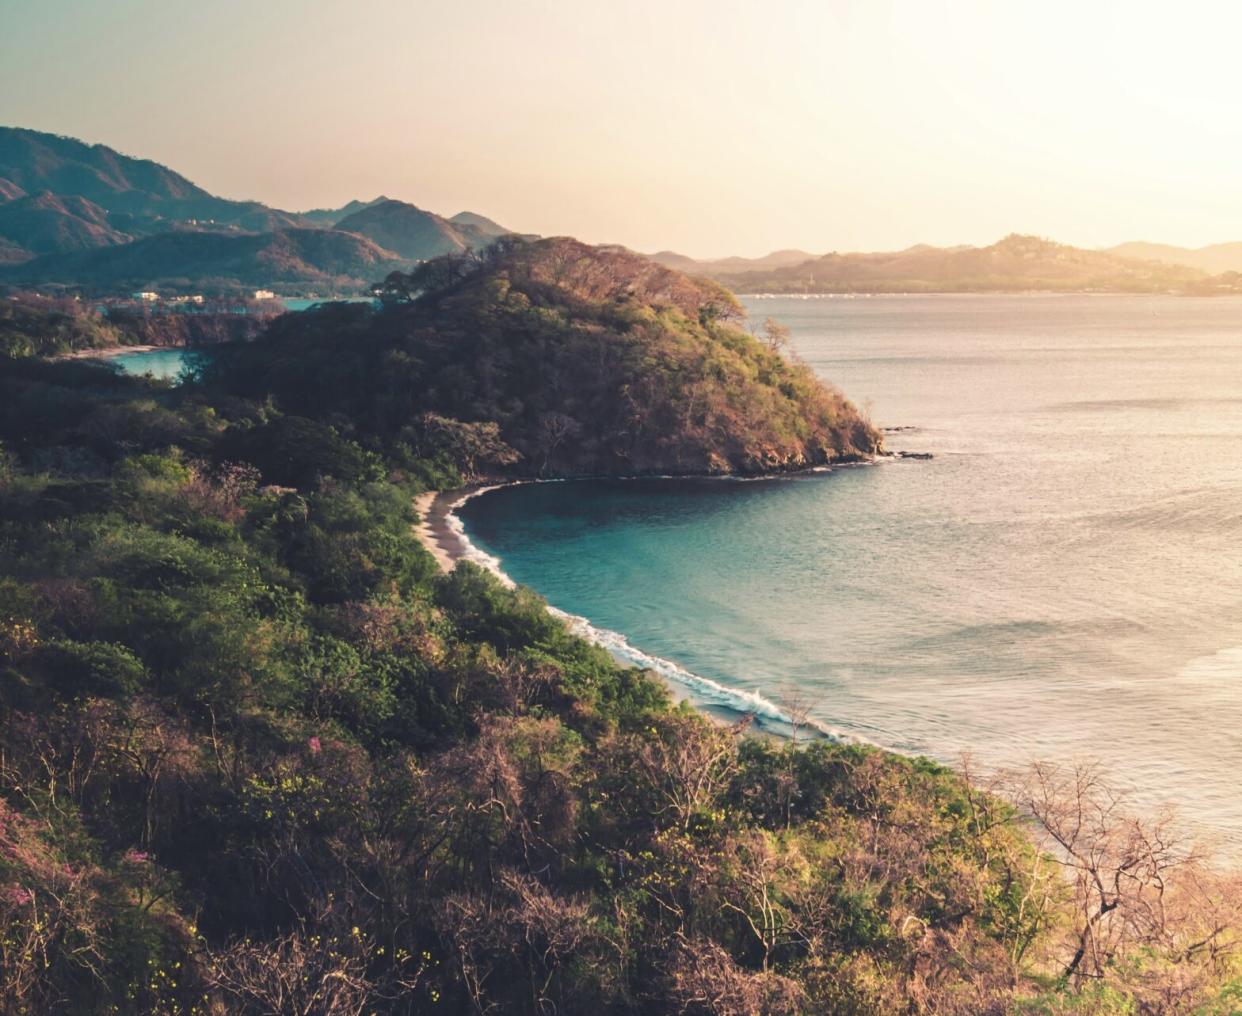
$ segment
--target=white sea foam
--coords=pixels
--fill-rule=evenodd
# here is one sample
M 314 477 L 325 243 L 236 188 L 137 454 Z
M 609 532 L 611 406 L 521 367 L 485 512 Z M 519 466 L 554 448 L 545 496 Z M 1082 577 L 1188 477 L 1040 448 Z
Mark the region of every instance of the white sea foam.
M 1180 669 L 1178 676 L 1182 681 L 1201 682 L 1217 688 L 1226 689 L 1230 695 L 1236 694 L 1236 684 L 1242 677 L 1242 646 L 1222 649 L 1215 653 L 1191 660 Z
M 464 526 L 455 511 L 473 498 L 511 484 L 498 484 L 471 490 L 451 504 L 445 518 L 446 526 L 454 535 L 461 549 L 461 557 L 491 572 L 508 588 L 515 588 L 516 584 L 503 570 L 499 558 L 489 554 L 474 545 L 465 532 Z

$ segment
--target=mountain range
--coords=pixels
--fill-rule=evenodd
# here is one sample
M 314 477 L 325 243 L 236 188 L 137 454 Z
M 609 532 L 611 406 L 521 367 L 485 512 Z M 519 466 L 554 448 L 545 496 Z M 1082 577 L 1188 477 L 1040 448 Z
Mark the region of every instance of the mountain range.
M 306 290 L 339 294 L 360 291 L 387 272 L 444 254 L 484 245 L 509 231 L 484 216 L 465 211 L 450 219 L 388 197 L 302 213 L 272 208 L 257 201 L 237 201 L 212 195 L 175 171 L 149 160 L 130 158 L 108 147 L 26 129 L 0 127 L 0 282 L 15 285 L 65 285 L 101 292 L 135 288 L 228 290 L 232 288 L 280 286 L 291 292 Z
M 467 211 L 447 217 L 386 196 L 301 212 L 215 196 L 176 172 L 153 161 L 126 156 L 106 146 L 26 129 L 0 127 L 0 285 L 65 287 L 104 294 L 141 289 L 217 292 L 278 286 L 288 294 L 342 295 L 362 292 L 387 273 L 442 255 L 481 247 L 510 231 L 485 216 Z M 665 249 L 649 258 L 664 266 L 713 279 L 738 292 L 787 292 L 791 293 L 1069 291 L 1218 293 L 1242 291 L 1242 242 L 1193 249 L 1133 241 L 1104 251 L 1077 248 L 1017 233 L 987 247 L 918 245 L 897 252 L 812 254 L 802 250 L 778 250 L 763 257 L 698 260 Z
M 1146 245 L 1127 244 L 1112 250 L 1091 250 L 1064 245 L 1035 236 L 1012 234 L 986 247 L 962 246 L 943 248 L 921 244 L 896 252 L 862 253 L 833 253 L 794 260 L 798 251 L 782 251 L 754 260 L 735 258 L 699 262 L 667 251 L 653 256 L 660 263 L 716 280 L 736 292 L 820 293 L 993 292 L 1025 291 L 1076 292 L 1154 292 L 1213 293 L 1242 291 L 1242 277 L 1214 273 L 1214 265 L 1230 262 L 1205 258 L 1198 264 L 1166 254 L 1162 257 L 1147 256 Z

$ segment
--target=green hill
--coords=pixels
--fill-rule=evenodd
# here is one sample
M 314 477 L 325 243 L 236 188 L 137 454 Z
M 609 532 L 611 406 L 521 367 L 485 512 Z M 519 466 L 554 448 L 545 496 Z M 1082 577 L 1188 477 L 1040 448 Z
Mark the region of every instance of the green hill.
M 741 327 L 741 307 L 715 283 L 696 280 L 621 250 L 558 238 L 531 242 L 512 239 L 477 255 L 447 256 L 388 280 L 388 305 L 379 311 L 364 306 L 332 307 L 278 321 L 263 341 L 220 359 L 221 377 L 237 390 L 274 393 L 287 412 L 327 420 L 343 414 L 382 440 L 430 447 L 438 439 L 421 421 L 430 416 L 473 424 L 495 423 L 501 438 L 521 456 L 505 469 L 523 475 L 751 473 L 799 468 L 871 455 L 881 438 L 842 395 L 818 382 L 810 371 L 765 347 Z

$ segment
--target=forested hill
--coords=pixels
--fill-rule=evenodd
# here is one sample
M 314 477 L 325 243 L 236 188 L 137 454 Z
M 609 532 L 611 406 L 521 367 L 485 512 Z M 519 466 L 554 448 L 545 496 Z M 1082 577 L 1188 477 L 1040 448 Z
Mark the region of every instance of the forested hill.
M 455 424 L 498 425 L 500 439 L 517 454 L 480 453 L 479 469 L 523 475 L 750 473 L 793 469 L 868 456 L 880 449 L 880 436 L 844 396 L 745 330 L 736 299 L 714 283 L 696 280 L 624 251 L 559 238 L 530 242 L 506 240 L 483 252 L 444 257 L 388 279 L 383 309 L 336 305 L 279 320 L 262 341 L 220 357 L 214 375 L 220 383 L 250 394 L 272 393 L 284 411 L 327 421 L 343 415 L 374 436 L 430 453 L 464 438 Z

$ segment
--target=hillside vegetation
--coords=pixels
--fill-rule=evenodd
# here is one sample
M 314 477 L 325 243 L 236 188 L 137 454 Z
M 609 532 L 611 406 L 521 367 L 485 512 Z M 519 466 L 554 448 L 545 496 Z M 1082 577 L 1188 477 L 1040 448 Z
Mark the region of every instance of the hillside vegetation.
M 623 251 L 560 238 L 533 242 L 507 240 L 479 255 L 442 258 L 387 281 L 383 309 L 337 305 L 279 320 L 259 344 L 234 350 L 217 360 L 216 374 L 229 388 L 257 396 L 271 392 L 286 411 L 328 421 L 340 415 L 389 444 L 430 456 L 454 441 L 449 424 L 493 425 L 517 458 L 480 460 L 479 469 L 525 475 L 755 473 L 855 460 L 878 451 L 881 437 L 842 395 L 745 331 L 735 298 L 713 283 L 688 277 Z
M 253 340 L 267 325 L 276 312 L 267 310 L 262 304 L 249 307 L 247 313 L 234 313 L 234 307 L 219 307 L 208 304 L 192 313 L 161 313 L 138 307 L 112 307 L 102 310 L 87 303 L 23 293 L 0 299 L 0 357 L 49 356 L 95 349 L 139 345 L 168 346 L 193 346 Z
M 812 414 L 813 431 L 781 448 L 835 450 L 826 412 L 853 435 L 862 426 L 843 401 L 739 332 L 727 293 L 630 256 L 554 240 L 436 262 L 386 285 L 392 308 L 376 314 L 340 306 L 280 323 L 201 385 L 175 387 L 86 363 L 0 358 L 0 1013 L 337 1016 L 461 1013 L 741 1016 L 1226 1013 L 1235 995 L 1236 888 L 1198 866 L 1170 828 L 1129 821 L 1094 784 L 1043 769 L 1022 802 L 1070 850 L 1072 880 L 1034 842 L 1015 810 L 939 766 L 854 746 L 761 742 L 671 705 L 660 685 L 571 635 L 537 597 L 463 563 L 446 577 L 412 535 L 414 494 L 458 483 L 480 453 L 504 456 L 496 427 L 426 413 L 425 407 L 503 409 L 504 435 L 520 444 L 538 413 L 588 406 L 578 390 L 598 370 L 623 388 L 591 390 L 599 415 L 636 389 L 685 434 L 677 444 L 626 444 L 634 454 L 692 464 L 750 446 L 758 427 L 781 433 L 798 409 Z M 545 460 L 550 471 L 599 462 L 603 445 L 575 451 L 576 442 L 616 438 L 585 416 Z

